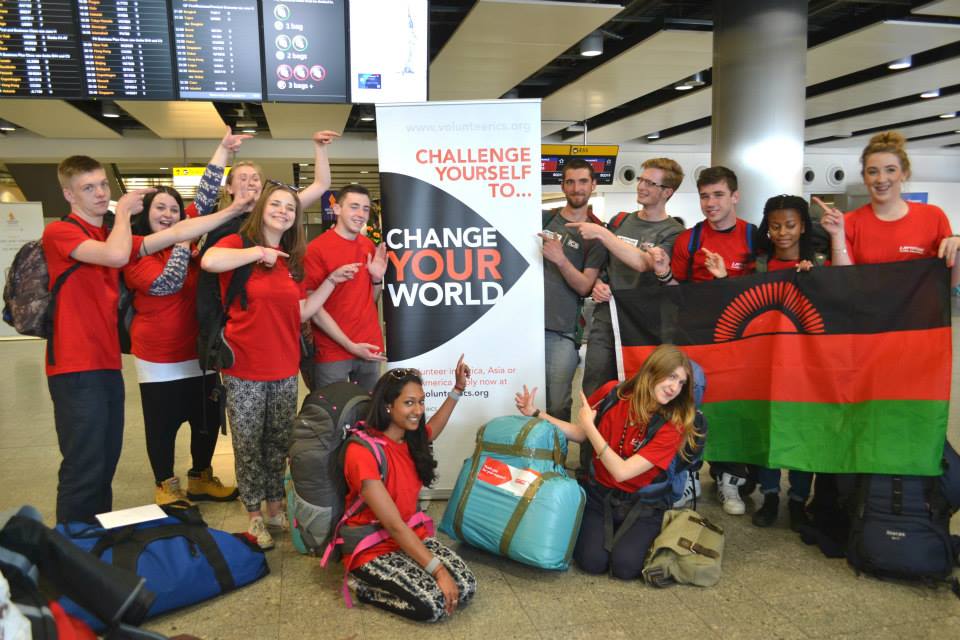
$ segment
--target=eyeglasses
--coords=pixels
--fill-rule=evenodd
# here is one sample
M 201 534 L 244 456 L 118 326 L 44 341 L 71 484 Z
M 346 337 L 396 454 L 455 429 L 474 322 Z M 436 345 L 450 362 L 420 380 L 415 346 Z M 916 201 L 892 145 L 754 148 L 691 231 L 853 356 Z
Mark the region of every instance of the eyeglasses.
M 266 182 L 267 184 L 288 189 L 296 193 L 300 192 L 306 187 L 299 187 L 282 182 L 277 180 L 271 179 L 267 179 Z
M 418 369 L 412 368 L 396 368 L 389 371 L 389 373 L 394 379 L 401 380 L 411 376 L 419 378 L 422 378 L 422 374 Z
M 657 187 L 662 189 L 673 188 L 667 185 L 658 183 L 648 179 L 641 177 L 637 179 L 638 184 L 644 185 L 648 187 Z

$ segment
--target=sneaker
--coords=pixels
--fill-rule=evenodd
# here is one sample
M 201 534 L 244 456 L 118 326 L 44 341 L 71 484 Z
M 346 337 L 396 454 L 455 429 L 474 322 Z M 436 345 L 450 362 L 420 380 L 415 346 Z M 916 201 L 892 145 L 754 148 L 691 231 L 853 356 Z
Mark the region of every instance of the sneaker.
M 758 527 L 769 527 L 775 522 L 777 518 L 780 499 L 778 494 L 774 493 L 763 493 L 764 500 L 762 506 L 752 515 L 752 524 Z
M 687 481 L 683 493 L 679 499 L 673 503 L 672 508 L 677 509 L 681 509 L 701 496 L 701 486 L 698 472 L 688 473 Z
M 158 505 L 165 505 L 180 501 L 189 503 L 190 501 L 182 489 L 178 477 L 175 476 L 163 481 L 155 487 L 155 503 Z
M 726 473 L 721 473 L 718 478 L 716 484 L 718 493 L 718 497 L 725 512 L 730 515 L 741 515 L 745 513 L 745 504 L 740 495 L 739 490 L 739 486 L 745 483 L 745 479 Z
M 275 545 L 273 538 L 267 529 L 263 517 L 255 517 L 250 520 L 248 534 L 254 538 L 258 546 L 263 550 L 268 550 L 273 549 Z
M 801 527 L 812 526 L 812 522 L 806 510 L 805 501 L 791 498 L 788 505 L 789 509 L 790 529 L 795 532 L 801 532 Z
M 289 524 L 286 512 L 283 509 L 273 516 L 267 515 L 264 519 L 265 523 L 268 528 L 286 531 L 289 530 Z
M 233 486 L 226 486 L 213 474 L 211 466 L 199 472 L 188 472 L 188 481 L 187 497 L 194 501 L 210 501 L 225 502 L 235 500 L 238 495 L 238 489 Z

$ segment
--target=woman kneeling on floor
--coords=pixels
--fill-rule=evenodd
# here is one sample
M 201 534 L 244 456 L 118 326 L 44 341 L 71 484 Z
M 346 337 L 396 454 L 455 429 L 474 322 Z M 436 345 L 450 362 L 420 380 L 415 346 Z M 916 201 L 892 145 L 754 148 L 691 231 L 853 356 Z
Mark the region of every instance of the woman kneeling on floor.
M 425 397 L 420 372 L 414 369 L 392 369 L 380 378 L 372 392 L 372 406 L 364 431 L 378 441 L 385 454 L 387 472 L 385 481 L 372 451 L 358 442 L 349 443 L 345 452 L 344 471 L 348 489 L 346 504 L 348 508 L 360 497 L 366 505 L 345 521 L 346 527 L 362 527 L 378 521 L 388 535 L 382 542 L 357 552 L 345 561 L 359 600 L 414 620 L 434 622 L 452 614 L 457 607 L 468 602 L 476 592 L 476 578 L 460 557 L 431 536 L 418 517 L 418 495 L 423 485 L 430 486 L 435 479 L 435 463 L 430 444 L 442 432 L 466 384 L 470 369 L 460 357 L 455 370 L 456 379 L 454 388 L 430 420 L 425 420 Z
M 590 478 L 586 486 L 587 501 L 573 558 L 583 571 L 593 574 L 609 572 L 617 578 L 632 579 L 640 577 L 647 550 L 660 531 L 664 509 L 656 506 L 634 508 L 636 492 L 648 485 L 668 466 L 686 441 L 693 448 L 696 442 L 694 423 L 696 413 L 691 383 L 693 374 L 690 362 L 686 355 L 673 345 L 661 345 L 652 352 L 636 375 L 621 385 L 617 393 L 619 400 L 601 416 L 599 425 L 595 425 L 596 407 L 619 382 L 611 381 L 601 387 L 588 400 L 581 392 L 581 406 L 575 424 L 562 421 L 536 409 L 534 405 L 535 388 L 516 394 L 517 407 L 523 415 L 538 416 L 554 424 L 571 440 L 579 442 L 589 441 L 596 453 L 591 460 Z M 655 421 L 664 421 L 651 440 L 643 445 L 648 430 Z M 612 525 L 612 540 L 605 540 L 605 529 Z M 605 523 L 605 504 L 611 521 Z

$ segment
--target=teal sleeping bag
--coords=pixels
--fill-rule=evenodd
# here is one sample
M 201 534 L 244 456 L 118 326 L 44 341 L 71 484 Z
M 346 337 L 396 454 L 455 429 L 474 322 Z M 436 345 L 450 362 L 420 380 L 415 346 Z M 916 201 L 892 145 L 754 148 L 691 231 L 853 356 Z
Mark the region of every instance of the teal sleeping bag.
M 541 419 L 507 415 L 490 421 L 479 430 L 473 455 L 465 460 L 439 529 L 452 538 L 522 563 L 546 569 L 564 570 L 568 568 L 578 533 L 585 503 L 585 493 L 576 481 L 568 476 L 564 467 L 567 451 L 566 437 L 553 425 Z

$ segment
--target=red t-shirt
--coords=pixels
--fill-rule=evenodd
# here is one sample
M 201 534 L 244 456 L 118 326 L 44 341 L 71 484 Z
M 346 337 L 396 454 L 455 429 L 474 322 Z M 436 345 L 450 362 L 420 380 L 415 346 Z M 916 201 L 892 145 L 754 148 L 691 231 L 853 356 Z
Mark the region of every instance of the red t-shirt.
M 610 447 L 625 460 L 636 454 L 640 455 L 654 465 L 650 470 L 623 482 L 617 482 L 603 464 L 594 455 L 592 462 L 596 480 L 604 486 L 632 493 L 650 484 L 662 471 L 667 469 L 681 447 L 683 437 L 680 431 L 671 423 L 663 424 L 649 443 L 634 452 L 635 445 L 642 441 L 645 430 L 627 424 L 628 420 L 629 401 L 620 400 L 602 416 L 598 430 Z M 589 404 L 594 405 L 602 400 L 619 382 L 614 380 L 605 384 L 589 398 Z M 618 449 L 623 435 L 623 451 Z
M 228 311 L 225 338 L 235 355 L 234 366 L 223 370 L 224 374 L 249 380 L 264 381 L 281 380 L 295 375 L 299 372 L 300 349 L 300 300 L 305 298 L 304 285 L 293 280 L 284 258 L 279 257 L 273 267 L 254 266 L 246 287 L 247 309 L 242 310 L 240 295 L 235 299 Z M 215 246 L 228 249 L 240 249 L 244 247 L 240 234 L 231 234 L 221 239 Z M 221 297 L 225 301 L 233 270 L 219 274 Z
M 418 498 L 422 485 L 406 442 L 397 443 L 384 435 L 380 440 L 384 449 L 388 472 L 385 485 L 388 493 L 395 504 L 402 519 L 406 522 L 418 511 Z M 347 484 L 347 494 L 345 506 L 349 507 L 359 495 L 364 480 L 381 480 L 381 475 L 375 457 L 365 446 L 350 442 L 347 447 L 344 460 L 344 473 Z M 360 553 L 352 564 L 351 570 L 382 555 L 399 550 L 399 546 L 391 537 Z M 363 508 L 347 520 L 346 524 L 351 526 L 364 525 L 378 521 L 371 508 Z M 422 540 L 429 535 L 425 527 L 418 527 L 415 531 Z
M 844 218 L 846 239 L 851 258 L 855 264 L 865 264 L 911 260 L 936 256 L 942 239 L 952 235 L 950 224 L 944 212 L 937 206 L 922 203 L 908 202 L 908 213 L 896 221 L 885 221 L 878 219 L 869 203 L 853 211 L 846 213 Z
M 56 365 L 46 364 L 47 376 L 84 371 L 121 370 L 121 358 L 117 328 L 118 285 L 119 269 L 93 264 L 84 264 L 67 277 L 57 296 L 53 327 Z M 87 232 L 69 222 L 57 221 L 45 226 L 41 241 L 49 273 L 49 289 L 52 290 L 56 280 L 61 274 L 78 261 L 70 257 L 70 253 L 87 240 L 106 241 L 109 234 L 105 227 L 94 227 L 75 214 L 71 214 L 71 218 L 80 223 Z M 143 236 L 133 236 L 130 261 L 140 253 Z
M 196 314 L 196 295 L 199 267 L 195 261 L 191 260 L 182 288 L 174 294 L 162 296 L 149 295 L 150 287 L 163 271 L 174 247 L 170 247 L 155 254 L 141 258 L 125 267 L 123 273 L 125 283 L 134 293 L 133 306 L 136 312 L 130 329 L 132 353 L 143 360 L 158 363 L 172 363 L 197 359 L 196 343 L 199 330 Z
M 304 263 L 306 291 L 317 290 L 330 273 L 344 264 L 361 263 L 361 269 L 353 279 L 337 285 L 323 307 L 336 322 L 345 335 L 355 342 L 374 344 L 383 350 L 383 342 L 376 304 L 374 299 L 372 281 L 366 268 L 367 258 L 375 253 L 374 243 L 364 236 L 358 236 L 354 241 L 343 238 L 332 228 L 309 243 Z M 354 359 L 353 355 L 346 351 L 317 326 L 311 322 L 316 349 L 315 362 L 330 362 Z
M 753 259 L 747 237 L 748 230 L 747 221 L 737 219 L 735 226 L 723 231 L 714 230 L 706 221 L 702 224 L 699 248 L 705 248 L 724 257 L 728 277 L 735 277 L 753 273 Z M 696 250 L 693 259 L 692 279 L 689 272 L 689 245 L 693 228 L 684 231 L 678 236 L 673 246 L 671 268 L 675 278 L 681 282 L 691 280 L 695 282 L 713 280 L 714 276 L 705 267 L 706 255 L 702 250 Z

